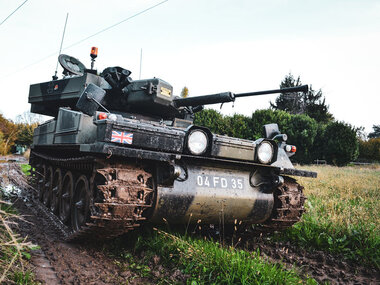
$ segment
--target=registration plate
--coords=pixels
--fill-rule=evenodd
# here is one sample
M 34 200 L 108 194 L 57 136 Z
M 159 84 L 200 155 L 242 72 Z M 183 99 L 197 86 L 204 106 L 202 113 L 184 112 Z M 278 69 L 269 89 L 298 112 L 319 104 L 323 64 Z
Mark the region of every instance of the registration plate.
M 197 186 L 201 187 L 212 188 L 235 189 L 244 189 L 244 177 L 226 176 L 202 175 L 197 175 L 196 180 L 196 182 Z

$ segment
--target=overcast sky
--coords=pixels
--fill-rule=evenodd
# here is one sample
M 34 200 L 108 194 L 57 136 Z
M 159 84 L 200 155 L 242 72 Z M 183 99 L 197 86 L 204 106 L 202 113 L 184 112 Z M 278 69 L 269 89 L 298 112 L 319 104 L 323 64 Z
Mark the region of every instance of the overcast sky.
M 302 83 L 312 85 L 315 90 L 321 88 L 335 118 L 359 127 L 364 126 L 369 133 L 373 124 L 380 124 L 379 82 L 380 78 L 380 1 L 360 0 L 320 0 L 316 1 L 302 0 L 231 1 L 223 0 L 202 1 L 170 0 L 111 29 L 71 47 L 65 48 L 103 29 L 163 1 L 140 0 L 82 1 L 30 0 L 0 26 L 0 75 L 1 95 L 0 112 L 12 119 L 30 108 L 27 102 L 30 84 L 49 81 L 54 73 L 66 14 L 69 13 L 63 53 L 76 57 L 90 67 L 90 46 L 97 46 L 100 52 L 95 65 L 100 71 L 109 66 L 121 66 L 132 71 L 132 79 L 139 79 L 140 48 L 143 49 L 142 78 L 159 77 L 173 85 L 175 93 L 179 94 L 183 86 L 188 86 L 191 96 L 202 95 L 224 91 L 244 92 L 278 88 L 282 79 L 290 72 L 295 76 L 301 76 Z M 257 109 L 267 108 L 277 95 L 240 99 L 233 104 L 225 104 L 222 110 L 224 114 L 239 113 L 249 115 Z M 25 0 L 0 0 L 0 23 Z M 219 105 L 212 106 L 219 110 Z

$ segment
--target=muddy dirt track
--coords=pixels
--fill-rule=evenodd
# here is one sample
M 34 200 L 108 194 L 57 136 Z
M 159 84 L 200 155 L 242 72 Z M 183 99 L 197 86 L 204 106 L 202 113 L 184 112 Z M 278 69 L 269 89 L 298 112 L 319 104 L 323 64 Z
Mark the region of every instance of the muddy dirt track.
M 25 221 L 20 221 L 17 231 L 24 236 L 28 237 L 33 243 L 39 245 L 42 249 L 32 252 L 32 264 L 36 279 L 44 284 L 156 284 L 158 280 L 167 278 L 168 284 L 179 284 L 186 283 L 186 277 L 178 270 L 168 269 L 152 261 L 152 275 L 158 278 L 142 278 L 124 267 L 117 266 L 116 262 L 103 250 L 104 246 L 101 242 L 84 244 L 72 243 L 66 243 L 62 238 L 62 233 L 56 221 L 51 219 L 36 197 L 36 193 L 28 184 L 18 165 L 14 163 L 2 163 L 0 167 L 0 181 L 3 185 L 10 184 L 18 186 L 21 190 L 20 198 L 16 199 L 15 204 L 19 211 L 24 217 Z M 295 264 L 303 274 L 314 278 L 321 283 L 327 282 L 333 284 L 380 284 L 380 274 L 375 270 L 348 263 L 325 252 L 315 252 L 311 253 L 286 243 L 270 244 L 259 238 L 244 243 L 246 247 L 252 250 L 259 248 L 265 258 L 272 262 L 281 262 L 290 268 Z

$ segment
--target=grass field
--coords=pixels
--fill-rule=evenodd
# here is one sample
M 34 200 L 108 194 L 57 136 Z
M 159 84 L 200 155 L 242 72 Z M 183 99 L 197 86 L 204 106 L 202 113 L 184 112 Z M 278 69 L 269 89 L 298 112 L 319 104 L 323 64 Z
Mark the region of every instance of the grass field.
M 306 204 L 307 212 L 303 217 L 302 221 L 278 237 L 290 241 L 306 248 L 322 250 L 337 254 L 341 254 L 349 260 L 356 261 L 375 268 L 380 269 L 380 165 L 369 167 L 350 166 L 341 168 L 329 166 L 304 166 L 300 168 L 318 172 L 318 179 L 312 179 L 301 178 L 297 180 L 305 187 L 304 191 L 308 199 Z

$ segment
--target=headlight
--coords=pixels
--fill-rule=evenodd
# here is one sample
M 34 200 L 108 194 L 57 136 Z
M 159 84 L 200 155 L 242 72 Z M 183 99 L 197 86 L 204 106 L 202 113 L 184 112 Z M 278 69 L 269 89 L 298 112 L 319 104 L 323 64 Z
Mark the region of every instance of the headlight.
M 205 132 L 204 132 L 200 130 L 194 130 L 189 134 L 188 139 L 188 148 L 191 153 L 195 155 L 199 155 L 205 152 L 207 148 L 208 142 L 208 138 Z
M 260 162 L 264 164 L 266 164 L 270 163 L 272 159 L 274 154 L 274 150 L 272 144 L 266 141 L 264 141 L 258 146 L 257 153 L 257 157 Z

